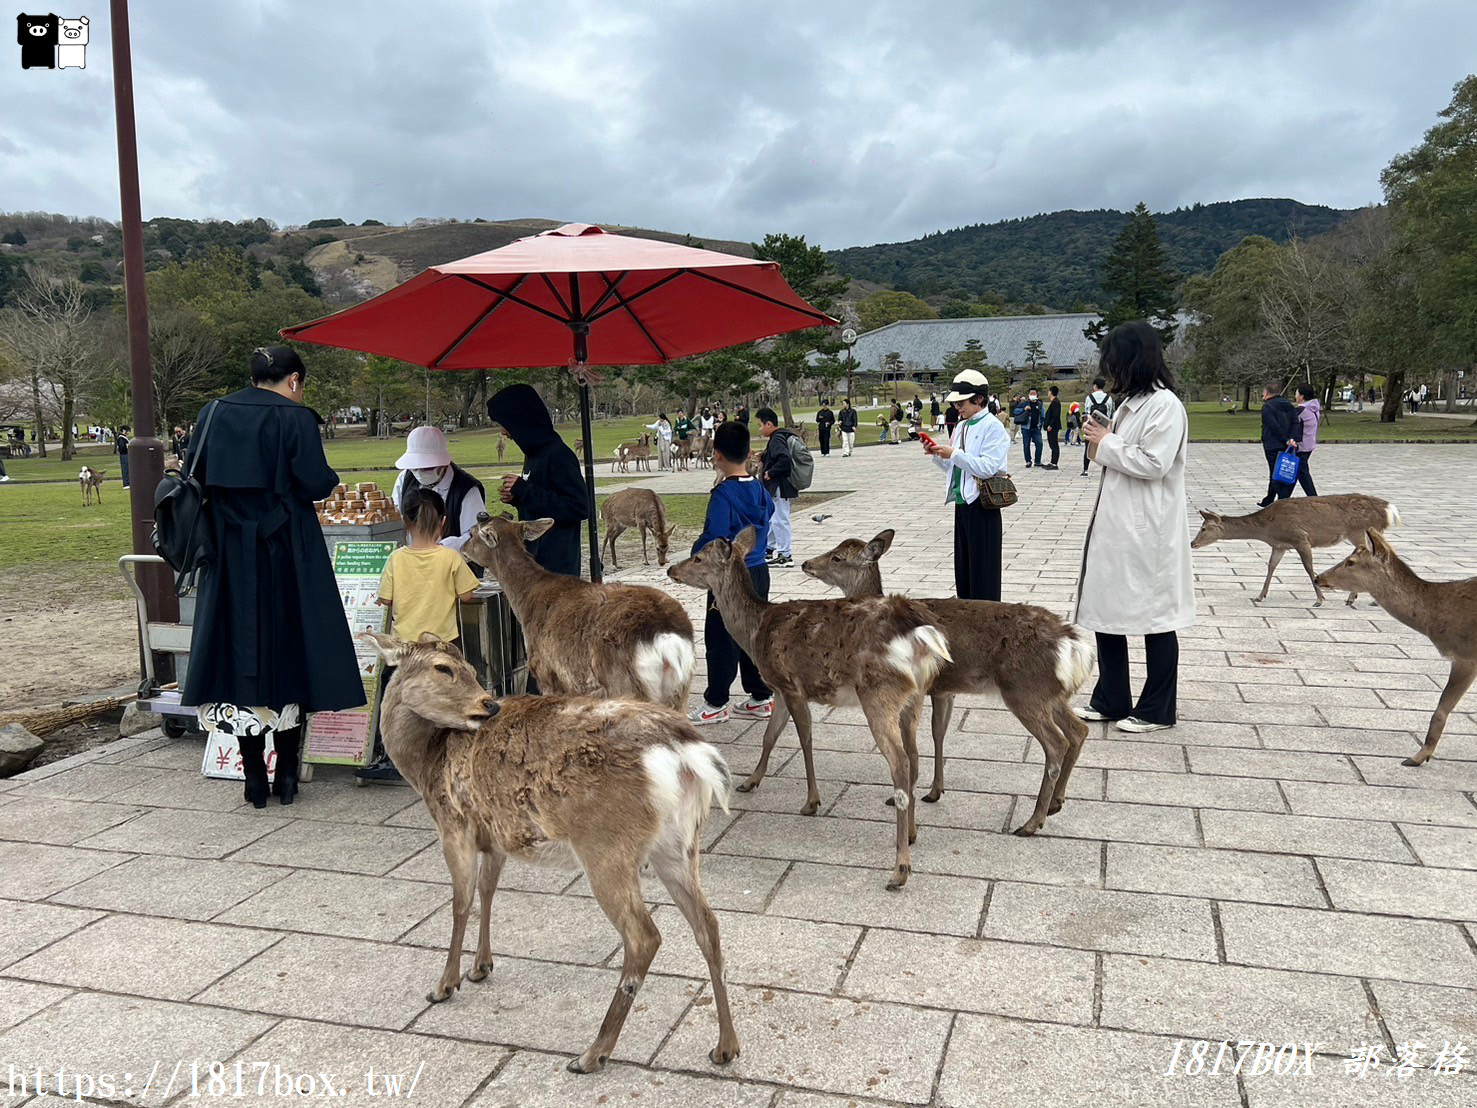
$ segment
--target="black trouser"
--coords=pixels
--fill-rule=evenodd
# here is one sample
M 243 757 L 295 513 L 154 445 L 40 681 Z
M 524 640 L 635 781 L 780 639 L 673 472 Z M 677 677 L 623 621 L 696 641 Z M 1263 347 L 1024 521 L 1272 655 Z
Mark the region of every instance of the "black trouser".
M 1309 464 L 1311 457 L 1311 451 L 1307 452 L 1298 452 L 1300 463 L 1298 481 L 1306 496 L 1316 496 L 1317 494 L 1311 474 Z
M 818 428 L 820 451 L 823 456 L 828 455 L 830 451 L 831 425 L 828 424 Z
M 1059 461 L 1060 453 L 1060 446 L 1058 440 L 1059 428 L 1052 427 L 1047 429 L 1047 441 L 1050 451 L 1050 464 L 1055 467 Z
M 1002 552 L 1003 530 L 1000 510 L 984 508 L 977 500 L 974 504 L 955 505 L 955 563 L 956 593 L 959 598 L 1000 601 L 1002 589 Z
M 1294 485 L 1290 483 L 1283 483 L 1275 480 L 1277 458 L 1282 451 L 1264 447 L 1269 469 L 1269 482 L 1265 499 L 1269 501 L 1275 499 L 1283 499 L 1291 497 Z
M 1145 636 L 1147 678 L 1135 706 L 1132 699 L 1127 638 L 1122 635 L 1096 634 L 1098 670 L 1099 676 L 1090 701 L 1093 710 L 1113 720 L 1132 717 L 1153 723 L 1173 724 L 1176 719 L 1177 672 L 1179 653 L 1177 633 L 1172 631 Z
M 731 684 L 736 674 L 740 675 L 743 688 L 754 700 L 768 699 L 772 694 L 752 660 L 738 645 L 726 628 L 713 596 L 709 593 L 704 629 L 708 683 L 703 699 L 709 708 L 722 708 L 729 702 Z M 768 600 L 770 584 L 769 566 L 762 565 L 747 567 L 756 592 L 763 599 Z

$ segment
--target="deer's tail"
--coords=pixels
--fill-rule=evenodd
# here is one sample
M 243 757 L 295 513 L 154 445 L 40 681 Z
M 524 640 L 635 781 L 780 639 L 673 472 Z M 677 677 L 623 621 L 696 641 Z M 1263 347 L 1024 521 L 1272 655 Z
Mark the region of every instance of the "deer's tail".
M 1403 523 L 1400 513 L 1394 505 L 1386 504 L 1386 525 L 1387 529 L 1398 527 Z
M 672 632 L 663 632 L 636 647 L 634 663 L 637 678 L 651 700 L 679 710 L 685 709 L 695 662 L 695 648 L 691 639 Z
M 668 843 L 679 847 L 684 853 L 698 842 L 709 811 L 715 800 L 725 813 L 729 810 L 731 780 L 726 761 L 713 745 L 701 741 L 683 741 L 649 747 L 643 756 L 643 766 L 647 779 L 649 799 L 662 817 Z
M 1086 681 L 1092 670 L 1096 660 L 1095 644 L 1087 631 L 1075 625 L 1069 625 L 1065 630 L 1064 636 L 1057 644 L 1056 676 L 1068 694 L 1075 694 Z

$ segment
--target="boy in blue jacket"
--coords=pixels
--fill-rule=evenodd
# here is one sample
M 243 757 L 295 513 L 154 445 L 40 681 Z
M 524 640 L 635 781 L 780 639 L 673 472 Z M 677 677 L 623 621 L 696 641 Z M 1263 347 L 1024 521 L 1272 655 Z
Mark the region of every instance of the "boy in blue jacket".
M 703 531 L 692 546 L 693 555 L 715 539 L 733 540 L 745 527 L 754 526 L 758 536 L 745 563 L 757 594 L 767 601 L 770 582 L 765 556 L 770 521 L 775 511 L 773 499 L 760 482 L 746 473 L 745 465 L 750 449 L 749 428 L 738 422 L 726 422 L 716 429 L 713 442 L 715 467 L 722 478 L 711 493 Z M 691 713 L 690 720 L 699 726 L 726 722 L 730 717 L 730 687 L 737 672 L 749 697 L 733 711 L 741 718 L 767 719 L 773 714 L 773 695 L 750 658 L 742 651 L 727 630 L 711 593 L 708 598 L 704 630 L 708 679 L 703 705 Z

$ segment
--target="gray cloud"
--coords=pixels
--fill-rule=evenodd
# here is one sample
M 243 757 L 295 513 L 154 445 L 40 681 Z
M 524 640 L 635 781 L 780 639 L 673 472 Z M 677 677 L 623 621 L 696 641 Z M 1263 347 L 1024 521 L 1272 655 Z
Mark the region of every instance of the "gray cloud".
M 895 4 L 834 0 L 793 3 L 680 0 L 615 7 L 597 0 L 457 0 L 192 3 L 160 0 L 132 8 L 145 215 L 277 219 L 543 216 L 636 224 L 744 240 L 786 229 L 831 247 L 903 239 L 941 228 L 1065 208 L 1156 207 L 1270 194 L 1347 207 L 1379 199 L 1378 172 L 1392 155 L 1415 144 L 1471 66 L 1477 8 L 1465 0 L 1347 0 L 1200 2 L 1169 9 L 1148 0 Z M 96 5 L 86 71 L 20 70 L 17 45 L 0 74 L 0 207 L 117 216 L 107 10 Z

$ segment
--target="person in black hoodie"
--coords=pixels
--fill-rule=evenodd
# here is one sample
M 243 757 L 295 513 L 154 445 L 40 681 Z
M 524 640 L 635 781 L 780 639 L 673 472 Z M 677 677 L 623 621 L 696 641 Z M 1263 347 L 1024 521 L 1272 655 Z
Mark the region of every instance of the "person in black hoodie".
M 1280 382 L 1270 382 L 1264 386 L 1262 416 L 1262 443 L 1269 470 L 1269 481 L 1266 496 L 1257 504 L 1264 508 L 1272 504 L 1275 499 L 1287 499 L 1292 495 L 1293 485 L 1275 481 L 1275 468 L 1278 454 L 1287 449 L 1297 450 L 1297 444 L 1293 436 L 1293 428 L 1297 418 L 1297 410 L 1284 395 Z
M 544 536 L 527 545 L 537 564 L 550 571 L 578 577 L 581 573 L 580 524 L 589 517 L 587 490 L 576 455 L 556 434 L 546 406 L 532 386 L 518 383 L 501 390 L 488 400 L 488 416 L 503 428 L 525 454 L 524 474 L 504 476 L 500 499 L 516 508 L 520 520 L 553 519 L 556 523 Z
M 815 421 L 818 430 L 820 453 L 824 456 L 829 455 L 832 429 L 836 421 L 836 415 L 827 402 L 823 404 L 817 413 Z

